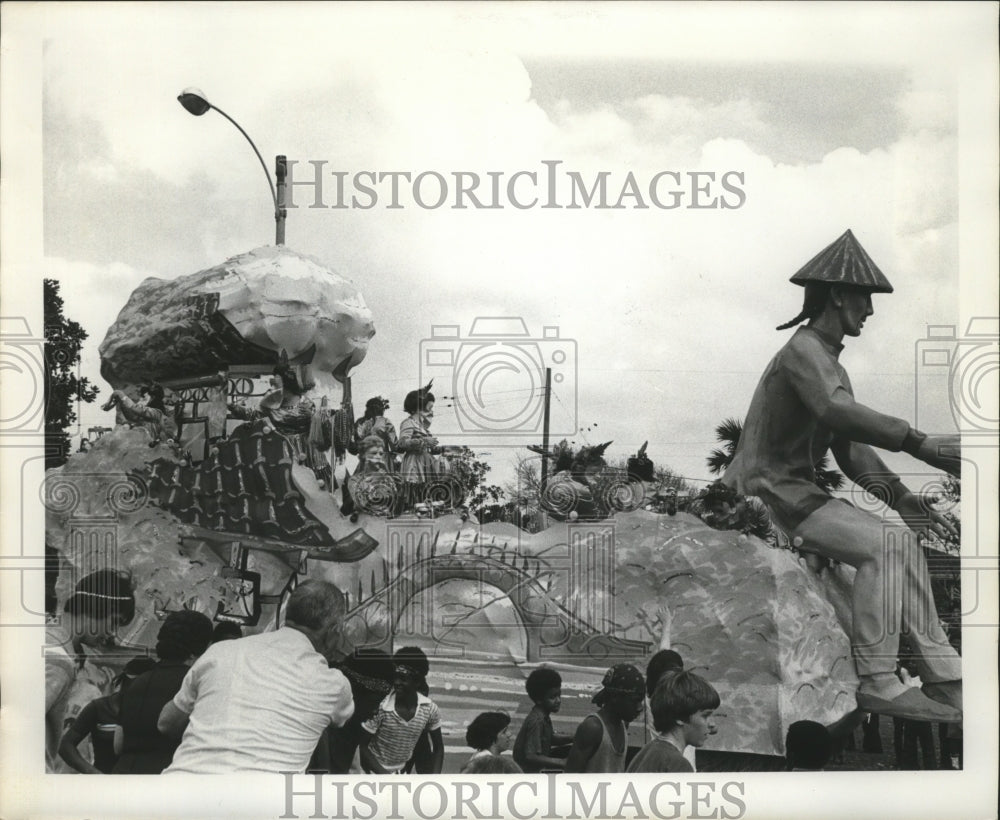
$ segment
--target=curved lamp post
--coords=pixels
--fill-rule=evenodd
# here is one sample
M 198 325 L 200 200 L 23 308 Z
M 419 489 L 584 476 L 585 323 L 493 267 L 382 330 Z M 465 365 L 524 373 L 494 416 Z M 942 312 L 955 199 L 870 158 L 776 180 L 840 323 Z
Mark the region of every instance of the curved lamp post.
M 276 245 L 283 245 L 285 240 L 285 220 L 287 213 L 284 203 L 286 164 L 285 155 L 276 156 L 276 174 L 278 178 L 278 186 L 276 190 L 269 171 L 258 149 L 250 137 L 238 123 L 221 109 L 209 102 L 201 90 L 194 87 L 183 89 L 177 100 L 192 115 L 201 116 L 212 108 L 232 123 L 246 139 L 256 154 L 266 175 L 275 210 L 276 230 Z

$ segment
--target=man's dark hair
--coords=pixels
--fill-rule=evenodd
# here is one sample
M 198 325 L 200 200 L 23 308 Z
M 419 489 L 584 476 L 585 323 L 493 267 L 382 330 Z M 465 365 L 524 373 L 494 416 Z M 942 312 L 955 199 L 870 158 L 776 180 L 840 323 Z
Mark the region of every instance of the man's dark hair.
M 316 579 L 306 581 L 296 587 L 289 597 L 286 612 L 286 621 L 313 631 L 324 631 L 337 623 L 343 615 L 346 607 L 343 593 L 332 583 Z
M 805 282 L 803 307 L 799 314 L 791 320 L 777 327 L 776 330 L 783 330 L 794 326 L 805 320 L 816 318 L 823 312 L 832 287 L 831 283 L 818 281 Z
M 832 753 L 833 744 L 829 731 L 821 724 L 814 721 L 804 720 L 790 724 L 785 741 L 787 764 L 789 768 L 816 770 L 822 769 L 829 760 Z
M 212 641 L 213 628 L 211 620 L 204 614 L 190 610 L 183 610 L 176 612 L 170 612 L 159 631 L 155 651 L 161 661 L 176 662 L 186 661 L 190 656 L 199 657 L 208 647 Z
M 532 671 L 529 675 L 526 681 L 526 690 L 529 697 L 533 702 L 537 702 L 542 699 L 547 692 L 562 685 L 562 679 L 560 674 L 555 670 L 548 667 L 541 667 Z
M 393 656 L 393 661 L 395 665 L 401 665 L 406 666 L 412 669 L 418 674 L 420 678 L 426 678 L 429 671 L 429 662 L 427 656 L 419 647 L 413 646 L 405 646 L 396 651 Z
M 683 670 L 683 661 L 679 653 L 670 649 L 663 649 L 658 651 L 651 657 L 646 670 L 646 695 L 651 698 L 657 684 L 666 672 Z

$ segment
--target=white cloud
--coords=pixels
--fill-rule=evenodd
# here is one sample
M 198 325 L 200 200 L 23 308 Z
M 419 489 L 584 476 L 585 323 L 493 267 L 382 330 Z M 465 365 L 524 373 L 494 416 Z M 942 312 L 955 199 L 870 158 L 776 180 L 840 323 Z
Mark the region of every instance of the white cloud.
M 579 340 L 585 418 L 597 418 L 615 441 L 654 439 L 693 442 L 705 452 L 718 416 L 742 412 L 759 369 L 783 338 L 770 329 L 797 313 L 802 292 L 785 283 L 795 270 L 850 226 L 901 293 L 878 311 L 887 318 L 857 343 L 856 369 L 903 373 L 912 367 L 912 341 L 925 323 L 946 321 L 955 312 L 950 289 L 955 280 L 954 138 L 939 91 L 912 87 L 900 103 L 913 130 L 867 152 L 845 145 L 813 163 L 781 164 L 751 146 L 780 135 L 781 123 L 766 122 L 753 99 L 708 103 L 696 97 L 648 95 L 582 107 L 563 101 L 549 116 L 530 99 L 531 78 L 513 50 L 464 48 L 390 50 L 385 44 L 346 55 L 305 31 L 291 60 L 250 60 L 247 56 L 266 49 L 267 38 L 249 29 L 243 39 L 214 42 L 212 53 L 191 49 L 168 58 L 162 35 L 155 42 L 140 31 L 116 52 L 84 37 L 50 44 L 50 105 L 64 118 L 86 114 L 101 126 L 89 139 L 107 153 L 90 163 L 80 151 L 76 176 L 64 193 L 71 205 L 88 184 L 127 184 L 145 174 L 182 198 L 192 223 L 165 221 L 154 200 L 127 236 L 102 237 L 107 214 L 68 209 L 74 224 L 91 230 L 73 275 L 115 287 L 81 300 L 85 324 L 99 338 L 139 272 L 103 264 L 99 251 L 113 241 L 117 257 L 173 277 L 269 241 L 269 206 L 255 159 L 232 128 L 214 113 L 194 120 L 173 99 L 182 86 L 195 82 L 253 133 L 264 151 L 284 150 L 290 158 L 327 160 L 329 169 L 400 171 L 543 171 L 542 159 L 561 159 L 560 173 L 576 170 L 588 179 L 606 169 L 613 202 L 630 170 L 642 184 L 658 171 L 742 171 L 747 204 L 736 210 L 419 210 L 293 210 L 288 221 L 289 243 L 355 279 L 375 314 L 377 334 L 357 378 L 360 393 L 389 392 L 397 409 L 417 372 L 417 345 L 435 323 L 469 323 L 485 310 L 524 316 L 533 332 L 550 323 Z M 878 398 L 903 412 L 908 386 L 902 383 Z M 140 56 L 158 69 L 122 71 Z M 308 190 L 301 189 L 295 202 L 309 204 Z M 734 378 L 710 375 L 734 370 Z

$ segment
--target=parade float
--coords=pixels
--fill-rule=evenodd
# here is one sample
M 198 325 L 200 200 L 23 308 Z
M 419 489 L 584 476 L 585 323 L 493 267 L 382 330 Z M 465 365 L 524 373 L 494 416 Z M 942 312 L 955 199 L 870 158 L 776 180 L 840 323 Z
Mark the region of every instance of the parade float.
M 393 504 L 364 503 L 347 511 L 338 432 L 351 422 L 350 379 L 375 333 L 371 312 L 354 284 L 315 261 L 282 246 L 253 250 L 210 269 L 171 280 L 147 279 L 129 298 L 101 345 L 102 375 L 111 387 L 117 427 L 46 476 L 47 542 L 61 554 L 60 602 L 82 574 L 110 564 L 133 574 L 139 614 L 119 637 L 127 652 L 149 650 L 166 612 L 186 607 L 241 624 L 246 633 L 274 628 L 289 590 L 306 577 L 333 581 L 348 597 L 343 649 L 420 644 L 432 658 L 429 683 L 443 714 L 446 743 L 461 749 L 465 725 L 480 710 L 504 708 L 519 722 L 529 707 L 523 681 L 538 664 L 554 665 L 564 677 L 564 703 L 555 730 L 568 733 L 590 709 L 590 699 L 608 665 L 627 661 L 643 668 L 649 655 L 666 642 L 722 694 L 717 731 L 706 749 L 780 756 L 787 725 L 802 718 L 831 723 L 853 710 L 857 681 L 844 628 L 852 569 L 836 566 L 817 576 L 796 555 L 741 532 L 713 527 L 711 518 L 642 503 L 652 485 L 632 482 L 639 496 L 608 516 L 553 515 L 543 530 L 531 533 L 507 523 L 480 524 L 465 512 L 446 509 L 430 516 L 393 512 Z M 631 742 L 640 745 L 650 729 L 640 721 L 631 727 Z

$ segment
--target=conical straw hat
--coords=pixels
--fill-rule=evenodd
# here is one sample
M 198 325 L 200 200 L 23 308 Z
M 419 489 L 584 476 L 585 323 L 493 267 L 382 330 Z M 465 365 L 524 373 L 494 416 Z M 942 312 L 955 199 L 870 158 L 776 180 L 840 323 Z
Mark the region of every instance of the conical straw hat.
M 818 281 L 864 288 L 875 292 L 892 293 L 894 288 L 868 255 L 854 236 L 850 229 L 813 258 L 789 280 L 793 283 L 804 286 L 807 281 Z

